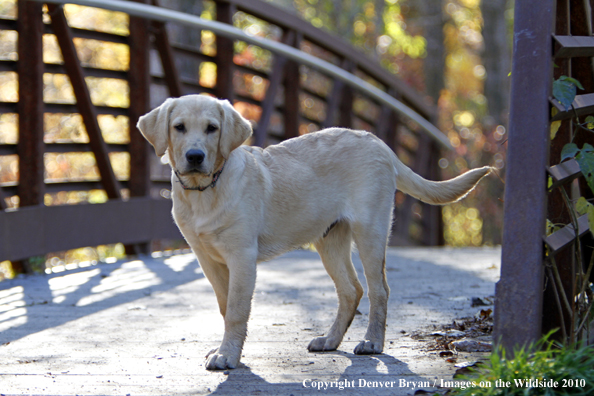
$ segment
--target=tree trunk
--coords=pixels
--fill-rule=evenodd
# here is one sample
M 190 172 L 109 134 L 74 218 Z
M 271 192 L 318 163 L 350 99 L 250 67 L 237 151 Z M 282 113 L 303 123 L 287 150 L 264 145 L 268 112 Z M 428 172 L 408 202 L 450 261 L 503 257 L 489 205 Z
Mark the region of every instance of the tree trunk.
M 492 118 L 492 122 L 486 122 L 486 127 L 497 125 L 505 125 L 508 119 L 509 85 L 510 81 L 509 74 L 511 70 L 511 54 L 508 43 L 507 26 L 505 15 L 507 0 L 490 0 L 481 2 L 481 9 L 484 23 L 483 32 L 484 46 L 483 61 L 486 72 L 486 77 L 484 91 L 488 105 L 488 113 Z
M 424 62 L 424 69 L 426 89 L 426 93 L 433 98 L 435 103 L 437 103 L 441 91 L 444 87 L 445 55 L 443 26 L 444 28 L 443 3 L 441 0 L 420 0 L 418 3 L 422 24 L 425 33 L 424 35 L 427 42 L 427 55 Z

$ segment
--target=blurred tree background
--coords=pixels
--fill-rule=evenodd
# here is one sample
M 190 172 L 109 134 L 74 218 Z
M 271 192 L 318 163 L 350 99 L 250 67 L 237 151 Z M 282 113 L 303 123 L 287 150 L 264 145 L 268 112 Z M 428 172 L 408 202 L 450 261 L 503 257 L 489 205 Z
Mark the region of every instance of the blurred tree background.
M 506 134 L 513 12 L 513 0 L 266 0 L 295 14 L 361 49 L 364 53 L 423 94 L 439 108 L 439 128 L 447 135 L 455 150 L 435 159 L 441 167 L 444 178 L 449 178 L 474 167 L 491 164 L 503 173 L 505 165 Z M 496 245 L 501 244 L 503 181 L 492 176 L 464 201 L 442 208 L 446 243 L 452 246 Z M 95 180 L 99 178 L 93 155 L 88 153 L 49 153 L 45 154 L 46 182 Z M 75 45 L 83 65 L 119 71 L 129 70 L 129 51 L 127 45 L 76 37 Z M 65 11 L 71 27 L 96 30 L 123 36 L 128 35 L 128 16 L 122 13 L 66 4 Z M 81 117 L 76 114 L 48 114 L 44 118 L 46 143 L 89 142 Z M 129 102 L 129 89 L 126 81 L 111 78 L 86 77 L 94 104 L 126 108 Z M 168 25 L 170 39 L 179 46 L 198 48 L 206 55 L 216 54 L 215 36 L 210 32 Z M 75 103 L 72 87 L 66 75 L 46 73 L 44 77 L 44 101 L 54 103 Z M 270 72 L 272 61 L 270 52 L 238 41 L 235 45 L 235 63 Z M 182 59 L 178 65 L 182 79 L 195 79 L 203 87 L 213 87 L 216 81 L 216 65 L 211 62 L 194 62 Z M 239 11 L 234 17 L 234 25 L 249 34 L 280 40 L 282 33 L 279 28 Z M 127 116 L 100 115 L 99 121 L 106 143 L 125 143 L 129 141 Z M 45 205 L 105 202 L 106 197 L 102 190 L 46 193 Z M 123 246 L 115 245 L 92 250 L 87 248 L 58 254 L 58 263 L 123 256 Z M 215 18 L 215 3 L 210 0 L 161 0 L 159 5 L 211 19 Z M 267 82 L 260 77 L 243 74 L 233 81 L 236 89 L 260 101 L 266 93 Z M 19 99 L 16 72 L 0 70 L 0 102 L 15 102 Z M 0 144 L 14 144 L 18 141 L 17 114 L 0 113 Z M 0 184 L 9 186 L 18 183 L 18 156 L 0 155 Z M 0 62 L 17 60 L 17 33 L 10 30 L 0 30 Z M 332 88 L 329 80 L 313 70 L 302 67 L 302 83 L 324 95 Z M 63 60 L 54 35 L 44 34 L 44 59 L 46 63 L 60 64 Z M 129 175 L 129 153 L 115 152 L 109 154 L 117 177 L 124 181 Z M 313 119 L 322 119 L 324 110 L 314 97 L 302 95 L 301 109 Z M 0 19 L 17 19 L 16 0 L 0 0 Z M 239 102 L 236 106 L 248 119 L 259 120 L 260 107 Z M 5 200 L 9 208 L 19 207 L 18 195 Z M 328 56 L 304 44 L 301 48 L 323 58 Z M 300 133 L 310 132 L 318 128 L 311 124 L 300 126 Z M 158 63 L 153 53 L 152 63 Z

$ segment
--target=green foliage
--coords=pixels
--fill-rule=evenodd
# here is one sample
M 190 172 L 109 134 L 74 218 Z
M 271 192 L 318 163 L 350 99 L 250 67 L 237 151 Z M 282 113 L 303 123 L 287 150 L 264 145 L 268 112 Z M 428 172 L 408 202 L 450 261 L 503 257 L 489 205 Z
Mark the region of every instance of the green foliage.
M 553 95 L 564 107 L 567 112 L 570 109 L 575 98 L 577 92 L 577 88 L 583 90 L 583 87 L 579 81 L 571 77 L 566 76 L 562 76 L 553 82 Z
M 513 359 L 506 359 L 504 350 L 500 348 L 494 350 L 487 365 L 475 371 L 471 376 L 465 377 L 464 381 L 474 382 L 477 386 L 464 389 L 453 389 L 451 394 L 462 396 L 487 396 L 504 395 L 508 396 L 519 395 L 525 396 L 540 395 L 590 395 L 594 386 L 594 350 L 592 346 L 576 345 L 560 349 L 554 343 L 549 341 L 550 333 L 539 342 L 526 349 L 517 350 Z M 542 386 L 528 386 L 527 380 L 532 380 L 531 385 L 535 385 L 535 379 Z

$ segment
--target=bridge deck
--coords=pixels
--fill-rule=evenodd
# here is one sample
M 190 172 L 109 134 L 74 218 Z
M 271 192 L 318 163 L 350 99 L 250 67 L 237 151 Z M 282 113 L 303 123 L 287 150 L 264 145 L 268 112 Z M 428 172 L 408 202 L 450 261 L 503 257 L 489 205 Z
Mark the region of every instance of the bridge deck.
M 304 388 L 303 380 L 346 381 L 357 386 L 370 381 L 396 381 L 395 388 L 357 388 L 361 394 L 414 394 L 411 385 L 401 387 L 400 380 L 421 381 L 451 380 L 455 368 L 436 352 L 427 350 L 428 343 L 413 335 L 426 334 L 454 319 L 475 314 L 480 308 L 471 308 L 470 298 L 494 295 L 494 283 L 499 277 L 500 249 L 405 248 L 388 250 L 387 270 L 391 292 L 385 353 L 379 356 L 356 356 L 351 352 L 364 333 L 369 311 L 367 297 L 361 302 L 357 316 L 338 352 L 308 353 L 306 347 L 310 339 L 327 331 L 335 316 L 336 299 L 333 285 L 315 252 L 296 251 L 260 266 L 249 331 L 241 367 L 228 373 L 205 371 L 205 353 L 219 344 L 224 327 L 212 291 L 193 256 L 185 255 L 103 264 L 45 276 L 31 276 L 0 283 L 0 394 L 132 394 L 313 394 L 313 390 Z M 477 354 L 459 353 L 457 362 L 476 359 Z M 358 273 L 363 280 L 361 264 L 354 254 Z M 342 391 L 330 388 L 329 393 Z

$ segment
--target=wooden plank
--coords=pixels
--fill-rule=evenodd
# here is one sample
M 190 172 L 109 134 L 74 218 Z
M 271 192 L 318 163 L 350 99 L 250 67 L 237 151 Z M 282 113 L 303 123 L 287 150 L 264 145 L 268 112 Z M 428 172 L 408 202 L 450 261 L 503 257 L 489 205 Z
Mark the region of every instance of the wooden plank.
M 594 37 L 590 36 L 564 36 L 554 35 L 555 44 L 555 57 L 558 58 L 586 57 L 590 57 L 594 56 Z
M 183 239 L 170 215 L 171 209 L 171 200 L 142 198 L 132 198 L 127 201 L 115 200 L 102 204 L 90 204 L 51 206 L 34 206 L 7 212 L 0 212 L 0 235 L 5 236 L 0 243 L 0 260 L 21 260 L 32 256 L 82 247 L 114 243 L 136 244 L 147 240 L 164 238 Z M 91 224 L 92 226 L 81 228 L 81 224 Z
M 96 181 L 90 180 L 92 181 L 48 181 L 45 186 L 45 193 L 51 193 L 75 191 L 102 190 L 104 189 L 100 181 Z M 1 187 L 3 190 L 6 197 L 17 195 L 18 183 L 3 183 Z M 125 180 L 121 180 L 120 184 L 123 188 L 127 188 L 128 182 Z
M 551 83 L 553 70 L 551 36 L 555 18 L 555 0 L 541 0 L 537 8 L 530 2 L 515 2 L 514 41 L 510 112 L 510 128 L 508 144 L 501 276 L 496 289 L 496 314 L 494 328 L 494 339 L 512 355 L 513 351 L 540 339 L 543 295 L 543 261 L 542 234 L 544 229 L 547 209 L 546 188 L 546 178 L 542 176 L 548 164 L 549 136 L 550 132 L 549 118 L 550 114 L 548 99 L 551 94 Z
M 300 77 L 299 64 L 290 60 L 285 64 L 284 73 L 284 111 L 283 115 L 284 125 L 284 139 L 288 139 L 299 136 L 300 96 Z M 294 34 L 293 41 L 289 44 L 296 48 L 300 48 L 300 45 L 302 38 L 300 34 Z
M 45 103 L 45 112 L 52 113 L 75 114 L 79 112 L 78 108 L 76 104 Z M 128 116 L 127 108 L 112 107 L 104 106 L 94 106 L 95 111 L 97 115 Z
M 555 99 L 553 98 L 550 99 L 550 104 L 557 108 L 558 112 L 553 118 L 552 116 L 552 121 L 570 119 L 576 115 L 580 117 L 594 114 L 594 94 L 585 94 L 583 95 L 577 95 L 572 103 L 575 113 L 573 109 L 569 109 L 569 111 L 566 111 L 563 105 Z
M 174 53 L 186 56 L 193 58 L 202 62 L 215 62 L 215 57 L 213 56 L 207 55 L 203 53 L 195 47 L 180 43 L 172 43 L 170 45 Z
M 85 76 L 80 64 L 65 15 L 62 7 L 54 4 L 47 4 L 51 19 L 52 27 L 57 38 L 64 60 L 64 67 L 71 82 L 76 99 L 78 108 L 83 119 L 89 138 L 89 144 L 94 154 L 99 172 L 107 195 L 109 199 L 121 199 L 120 187 L 115 175 L 108 155 L 108 151 L 101 132 L 97 119 L 97 114 L 91 99 L 89 90 L 85 80 Z
M 103 78 L 121 79 L 123 80 L 127 79 L 127 72 L 123 71 L 102 69 L 93 67 L 87 67 L 80 65 L 84 71 L 84 75 L 87 76 Z M 60 74 L 67 74 L 65 67 L 63 65 L 53 64 L 45 64 L 44 69 L 45 73 Z
M 20 200 L 20 206 L 39 205 L 43 204 L 44 187 L 43 136 L 44 132 L 43 117 L 43 70 L 42 37 L 43 28 L 42 19 L 42 4 L 22 0 L 18 0 L 18 31 L 19 35 L 18 46 L 19 57 L 18 68 L 19 94 L 18 110 L 19 114 L 19 142 L 18 146 L 19 162 L 19 183 L 18 193 Z
M 48 153 L 88 152 L 93 150 L 90 145 L 86 143 L 44 143 L 44 152 Z M 18 152 L 18 144 L 2 144 L 0 147 L 0 155 L 16 155 Z M 107 144 L 107 152 L 126 152 L 128 148 L 127 144 Z
M 17 70 L 17 62 L 12 60 L 0 60 L 0 71 L 5 72 L 16 72 Z
M 581 176 L 581 170 L 579 165 L 576 160 L 572 159 L 551 167 L 547 167 L 547 170 L 553 181 L 553 183 L 549 190 L 552 190 L 560 186 L 568 183 L 572 181 L 577 177 Z
M 234 98 L 233 76 L 234 72 L 234 44 L 233 40 L 220 36 L 216 36 L 216 53 L 215 60 L 217 67 L 217 76 L 215 92 L 217 97 L 227 99 L 233 104 Z M 233 16 L 236 11 L 236 7 L 231 3 L 216 1 L 216 20 L 233 26 Z
M 128 36 L 124 36 L 117 34 L 110 33 L 93 30 L 77 28 L 71 28 L 72 37 L 87 39 L 102 41 L 121 44 L 128 44 Z M 44 27 L 44 34 L 54 34 L 52 26 L 45 24 Z
M 549 253 L 555 255 L 573 243 L 576 238 L 576 233 L 573 225 L 569 224 L 548 236 L 543 238 L 549 249 Z M 580 238 L 589 231 L 588 217 L 586 213 L 578 218 L 578 234 Z

